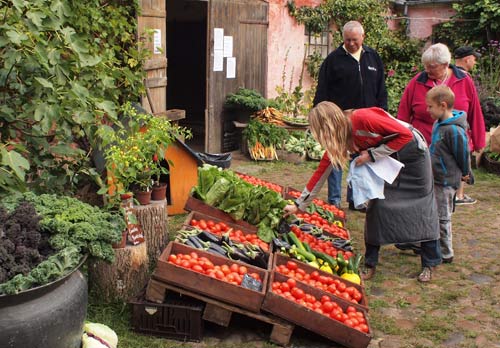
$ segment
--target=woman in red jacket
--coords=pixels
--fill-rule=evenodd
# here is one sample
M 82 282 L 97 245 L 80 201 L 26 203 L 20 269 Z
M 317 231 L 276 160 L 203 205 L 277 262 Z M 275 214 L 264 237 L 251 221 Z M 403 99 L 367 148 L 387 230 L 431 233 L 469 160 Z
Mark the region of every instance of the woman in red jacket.
M 383 157 L 390 156 L 402 162 L 404 166 L 392 184 L 384 183 L 384 199 L 376 199 L 370 200 L 367 208 L 365 224 L 365 269 L 364 279 L 369 279 L 374 275 L 381 245 L 398 243 L 421 242 L 421 252 L 422 272 L 418 279 L 422 281 L 430 281 L 433 268 L 442 262 L 439 244 L 439 229 L 436 203 L 434 197 L 432 172 L 429 151 L 421 134 L 408 124 L 397 120 L 380 108 L 366 108 L 347 111 L 345 115 L 333 102 L 321 102 L 309 114 L 310 129 L 313 135 L 326 151 L 319 164 L 295 205 L 287 205 L 284 210 L 288 213 L 294 213 L 299 208 L 304 210 L 316 195 L 333 167 L 341 167 L 346 163 L 350 153 L 359 153 L 355 160 L 357 166 L 370 161 L 374 162 Z M 386 143 L 381 142 L 384 136 L 398 134 Z

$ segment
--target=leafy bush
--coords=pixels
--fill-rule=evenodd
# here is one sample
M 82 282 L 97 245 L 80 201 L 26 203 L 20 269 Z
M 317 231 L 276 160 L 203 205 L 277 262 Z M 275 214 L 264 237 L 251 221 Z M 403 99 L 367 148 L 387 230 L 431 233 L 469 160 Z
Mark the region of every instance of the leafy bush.
M 33 190 L 59 192 L 76 187 L 84 177 L 97 174 L 91 169 L 90 154 L 96 145 L 95 132 L 104 122 L 117 122 L 117 109 L 125 100 L 137 100 L 144 90 L 142 85 L 143 75 L 142 64 L 148 50 L 138 50 L 136 20 L 138 1 L 125 2 L 120 0 L 107 1 L 91 0 L 82 2 L 66 0 L 32 0 L 28 1 L 0 1 L 0 90 L 0 147 L 0 194 L 8 188 L 23 190 L 25 180 Z
M 243 88 L 239 88 L 237 92 L 235 93 L 228 94 L 225 101 L 225 106 L 228 108 L 242 109 L 246 109 L 250 111 L 258 111 L 263 109 L 268 106 L 267 100 L 256 90 Z

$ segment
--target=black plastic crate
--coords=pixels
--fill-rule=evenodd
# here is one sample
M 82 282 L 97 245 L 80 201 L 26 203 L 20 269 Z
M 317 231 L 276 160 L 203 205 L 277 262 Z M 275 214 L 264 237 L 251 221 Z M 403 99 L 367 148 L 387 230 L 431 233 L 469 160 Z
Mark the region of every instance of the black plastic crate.
M 143 291 L 138 296 L 129 302 L 132 307 L 131 327 L 135 331 L 141 333 L 184 341 L 193 341 L 200 342 L 203 336 L 203 323 L 202 316 L 204 308 L 204 303 L 188 297 L 169 292 L 164 303 L 161 304 L 145 301 Z

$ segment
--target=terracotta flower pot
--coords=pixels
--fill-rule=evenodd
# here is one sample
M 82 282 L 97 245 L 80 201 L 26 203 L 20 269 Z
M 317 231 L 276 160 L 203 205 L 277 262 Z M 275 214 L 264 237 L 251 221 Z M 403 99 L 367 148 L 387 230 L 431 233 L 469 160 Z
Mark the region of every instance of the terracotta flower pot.
M 132 198 L 133 197 L 133 193 L 131 192 L 126 192 L 128 193 L 120 194 L 120 198 L 122 201 L 126 201 Z
M 159 185 L 154 185 L 152 189 L 151 198 L 152 200 L 157 201 L 165 200 L 166 198 L 167 183 L 159 183 Z
M 127 240 L 128 233 L 125 229 L 122 233 L 122 237 L 121 241 L 120 241 L 116 243 L 112 244 L 112 248 L 116 249 L 125 248 Z
M 146 205 L 150 204 L 151 199 L 151 195 L 152 191 L 138 191 L 133 193 L 138 202 L 142 205 Z

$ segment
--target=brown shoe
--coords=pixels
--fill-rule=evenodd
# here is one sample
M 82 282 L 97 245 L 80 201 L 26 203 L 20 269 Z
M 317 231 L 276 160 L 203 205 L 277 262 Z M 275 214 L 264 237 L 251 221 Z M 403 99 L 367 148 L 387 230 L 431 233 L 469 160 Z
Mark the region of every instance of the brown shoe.
M 432 268 L 430 267 L 423 267 L 422 271 L 418 277 L 418 281 L 423 282 L 430 282 L 432 278 Z
M 374 277 L 374 276 L 376 272 L 376 268 L 374 267 L 367 267 L 362 271 L 361 276 L 361 278 L 364 280 L 369 280 Z

